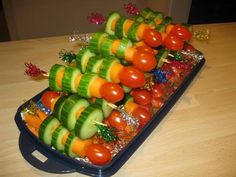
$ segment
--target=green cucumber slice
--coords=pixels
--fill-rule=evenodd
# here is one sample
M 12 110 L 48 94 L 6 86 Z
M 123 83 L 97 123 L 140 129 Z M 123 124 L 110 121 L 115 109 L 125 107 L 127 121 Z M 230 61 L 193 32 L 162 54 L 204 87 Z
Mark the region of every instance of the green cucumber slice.
M 164 14 L 160 12 L 156 12 L 158 11 L 154 12 L 153 19 L 152 19 L 155 23 L 156 25 L 156 21 L 159 20 L 163 20 L 164 16 Z
M 140 26 L 141 23 L 137 22 L 134 22 L 130 28 L 128 32 L 127 38 L 131 40 L 132 41 L 136 41 L 134 42 L 140 41 L 140 39 L 137 35 L 137 31 L 139 26 Z
M 61 119 L 61 111 L 64 104 L 67 98 L 67 96 L 61 96 L 56 102 L 54 107 L 53 114 L 54 116 L 58 118 L 59 122 Z
M 76 93 L 77 91 L 77 89 L 74 83 L 76 83 L 73 81 L 75 81 L 77 77 L 81 74 L 80 70 L 77 68 L 72 67 L 68 66 L 65 70 L 64 75 L 62 81 L 62 89 L 65 91 L 72 93 Z
M 114 35 L 115 34 L 113 30 L 112 32 L 111 25 L 112 27 L 112 23 L 114 20 L 118 21 L 116 20 L 120 19 L 120 14 L 117 12 L 113 12 L 108 16 L 105 28 L 105 32 L 111 35 Z
M 74 142 L 78 139 L 77 138 L 74 134 L 71 133 L 71 135 L 70 133 L 66 141 L 64 150 L 67 155 L 73 158 L 78 156 L 76 155 L 78 154 L 75 154 L 72 150 Z
M 161 24 L 167 25 L 171 23 L 172 23 L 173 19 L 171 17 L 167 16 L 163 19 L 163 20 Z
M 145 8 L 139 13 L 146 19 L 147 19 L 151 17 L 152 16 L 154 12 L 149 8 Z
M 156 30 L 161 33 L 164 33 L 166 28 L 166 25 L 164 24 L 160 24 L 156 26 Z
M 77 112 L 81 109 L 87 107 L 89 104 L 89 102 L 85 99 L 80 98 L 78 95 L 70 95 L 66 100 L 62 108 L 61 113 L 61 122 L 64 127 L 71 131 L 72 130 L 74 129 L 77 118 L 78 120 Z
M 157 53 L 156 58 L 158 63 L 157 66 L 158 68 L 162 67 L 163 63 L 164 65 L 163 59 L 167 59 L 168 57 L 169 52 L 170 54 L 170 50 L 166 49 L 161 49 L 158 51 L 158 55 Z
M 76 57 L 77 66 L 83 74 L 84 72 L 85 74 L 87 64 L 90 58 L 91 57 L 95 55 L 95 54 L 91 52 L 88 48 L 84 48 L 80 50 Z
M 100 51 L 103 56 L 108 56 L 106 57 L 114 55 L 112 52 L 112 48 L 111 50 L 112 46 L 112 43 L 115 41 L 113 39 L 106 37 L 108 38 L 104 38 L 103 42 L 102 40 Z
M 104 58 L 100 69 L 99 76 L 107 80 L 107 81 L 112 82 L 111 77 L 110 79 L 110 74 L 112 66 L 116 63 L 120 63 L 120 62 L 117 58 L 111 57 L 109 58 Z
M 115 27 L 115 35 L 119 38 L 123 38 L 121 37 L 125 36 L 123 29 L 123 26 L 127 18 L 126 17 L 122 17 L 119 19 L 118 20 Z
M 78 95 L 86 98 L 91 98 L 90 90 L 91 84 L 98 76 L 97 74 L 93 73 L 88 73 L 86 72 L 81 78 L 78 89 Z
M 113 109 L 110 105 L 109 107 L 109 104 L 106 100 L 101 98 L 97 98 L 95 102 L 95 104 L 96 104 L 101 108 L 103 112 L 104 118 L 107 118 L 109 116 Z
M 101 42 L 109 35 L 106 33 L 97 32 L 95 33 L 94 34 L 91 40 L 90 39 L 90 44 L 89 49 L 93 52 L 97 54 L 101 53 L 100 52 L 100 50 Z
M 49 116 L 45 119 L 44 120 L 40 126 L 39 131 L 39 139 L 43 141 L 46 144 L 50 146 L 51 146 L 52 140 L 52 135 L 55 130 L 60 124 L 60 123 L 58 119 L 52 116 Z
M 65 135 L 69 133 L 69 131 L 65 128 L 62 126 L 58 126 L 56 130 L 53 132 L 52 137 L 52 143 L 51 143 L 53 147 L 55 147 L 58 151 L 63 152 L 64 152 L 65 145 L 62 142 L 63 139 Z
M 140 23 L 144 22 L 145 18 L 141 15 L 136 15 L 134 18 L 134 19 L 136 22 L 140 22 Z
M 49 87 L 53 90 L 58 91 L 62 91 L 62 88 L 60 87 L 59 86 L 56 79 L 58 74 L 59 72 L 60 74 L 60 72 L 65 70 L 65 66 L 58 64 L 54 64 L 51 68 L 49 74 Z
M 101 65 L 102 65 L 103 58 L 100 56 L 95 56 L 91 57 L 88 63 L 86 68 L 86 72 L 99 73 Z
M 95 135 L 97 131 L 97 126 L 94 124 L 97 122 L 101 123 L 102 122 L 104 117 L 103 118 L 103 113 L 101 109 L 97 107 L 93 106 L 95 105 L 90 105 L 80 114 L 79 118 L 76 123 L 75 128 L 75 133 L 78 137 L 82 139 L 82 140 L 90 138 Z
M 127 49 L 128 48 L 132 46 L 132 42 L 128 39 L 126 38 L 122 38 L 116 54 L 116 57 L 120 58 L 124 58 L 125 56 L 125 52 Z

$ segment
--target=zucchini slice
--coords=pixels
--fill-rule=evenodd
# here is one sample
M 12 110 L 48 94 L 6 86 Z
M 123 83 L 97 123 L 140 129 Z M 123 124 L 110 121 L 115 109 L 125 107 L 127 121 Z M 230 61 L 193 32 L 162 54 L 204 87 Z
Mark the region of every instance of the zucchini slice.
M 122 17 L 118 19 L 115 27 L 115 35 L 119 38 L 123 38 L 121 37 L 125 36 L 123 29 L 124 22 L 125 22 L 127 18 L 126 17 Z
M 86 108 L 89 104 L 89 102 L 85 99 L 80 98 L 78 95 L 70 95 L 66 100 L 62 108 L 61 113 L 61 122 L 64 127 L 71 131 L 72 130 L 74 129 L 76 121 L 78 118 L 78 114 L 81 110 L 82 109 Z
M 130 28 L 128 32 L 127 38 L 131 40 L 132 41 L 136 41 L 134 42 L 140 41 L 140 39 L 137 35 L 137 31 L 140 24 L 139 22 L 134 22 Z
M 42 123 L 40 126 L 39 131 L 39 139 L 43 141 L 46 144 L 50 146 L 51 146 L 52 140 L 52 135 L 55 130 L 59 125 L 60 127 L 60 123 L 58 119 L 53 116 L 48 116 Z
M 62 81 L 62 88 L 63 90 L 68 92 L 71 93 L 75 93 L 77 92 L 77 88 L 75 84 L 74 84 L 76 79 L 81 73 L 79 69 L 78 68 L 67 66 L 69 67 L 66 67 Z
M 100 56 L 96 55 L 96 56 L 91 57 L 88 63 L 86 68 L 86 72 L 99 73 L 101 65 L 102 65 L 103 58 Z
M 101 53 L 100 52 L 100 50 L 101 42 L 109 35 L 106 33 L 105 33 L 98 32 L 94 33 L 91 40 L 90 39 L 90 44 L 89 49 L 93 52 L 97 54 Z
M 113 12 L 108 16 L 105 28 L 105 32 L 111 35 L 114 35 L 115 34 L 112 28 L 113 24 L 113 23 L 117 23 L 118 19 L 120 19 L 120 14 L 117 12 Z
M 125 52 L 127 49 L 128 48 L 132 46 L 132 42 L 128 39 L 126 38 L 122 38 L 116 54 L 117 57 L 120 58 L 124 58 L 125 56 Z
M 64 152 L 65 144 L 63 144 L 63 140 L 64 136 L 65 136 L 70 133 L 69 132 L 66 128 L 65 128 L 62 126 L 58 126 L 54 132 L 53 131 L 52 138 L 52 143 L 51 143 L 53 147 L 55 147 L 58 151 L 63 152 Z
M 56 102 L 54 107 L 53 114 L 54 116 L 58 118 L 59 122 L 61 119 L 61 111 L 64 104 L 67 98 L 67 96 L 61 96 Z
M 97 98 L 95 102 L 95 104 L 96 104 L 101 108 L 103 112 L 104 118 L 107 118 L 109 116 L 113 109 L 111 106 L 109 106 L 108 102 L 104 99 L 101 98 Z
M 110 76 L 110 74 L 112 66 L 113 65 L 118 62 L 119 64 L 120 62 L 117 58 L 111 57 L 109 58 L 104 58 L 102 64 L 101 68 L 100 69 L 99 76 L 105 79 L 110 82 L 112 82 L 112 80 Z
M 91 84 L 98 76 L 97 74 L 93 73 L 88 73 L 86 72 L 81 78 L 78 89 L 78 95 L 86 98 L 91 98 L 92 94 L 91 96 L 90 90 Z
M 64 150 L 67 155 L 71 157 L 76 157 L 79 156 L 72 151 L 72 150 L 74 142 L 77 141 L 77 138 L 74 134 L 70 133 L 66 141 Z
M 106 56 L 108 57 L 114 55 L 112 52 L 112 44 L 114 40 L 111 38 L 109 37 L 105 37 L 107 38 L 104 38 L 103 42 L 102 40 L 100 51 L 102 55 L 106 57 Z
M 97 130 L 96 122 L 102 122 L 104 117 L 103 118 L 103 113 L 101 109 L 97 107 L 93 106 L 95 105 L 90 105 L 80 114 L 79 118 L 76 123 L 75 128 L 75 133 L 79 138 L 83 140 L 86 139 L 90 138 L 96 134 Z
M 53 90 L 58 91 L 62 91 L 62 87 L 61 84 L 65 69 L 65 66 L 63 65 L 58 64 L 54 64 L 51 68 L 49 74 L 49 87 Z
M 94 56 L 95 54 L 91 52 L 88 48 L 84 48 L 80 50 L 76 57 L 77 66 L 83 74 L 84 73 L 85 73 L 88 61 L 89 61 L 90 57 Z

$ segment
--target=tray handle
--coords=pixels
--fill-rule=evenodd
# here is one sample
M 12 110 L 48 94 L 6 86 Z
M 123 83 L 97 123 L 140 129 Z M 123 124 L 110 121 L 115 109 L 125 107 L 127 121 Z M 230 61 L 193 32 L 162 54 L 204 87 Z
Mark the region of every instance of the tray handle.
M 54 173 L 68 173 L 75 172 L 76 170 L 72 168 L 71 168 L 59 161 L 55 159 L 51 158 L 49 158 L 37 150 L 35 146 L 21 133 L 19 139 L 19 147 L 22 154 L 25 160 L 29 162 L 30 164 L 36 168 L 47 172 Z

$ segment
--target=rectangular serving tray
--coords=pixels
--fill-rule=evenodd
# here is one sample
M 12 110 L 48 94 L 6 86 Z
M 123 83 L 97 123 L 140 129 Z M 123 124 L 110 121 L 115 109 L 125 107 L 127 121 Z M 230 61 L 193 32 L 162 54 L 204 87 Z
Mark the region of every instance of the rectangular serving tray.
M 41 96 L 48 88 L 44 90 L 22 105 L 18 109 L 15 116 L 15 121 L 20 131 L 19 142 L 19 146 L 22 156 L 33 166 L 41 170 L 52 173 L 65 173 L 78 172 L 86 175 L 93 176 L 110 176 L 116 173 L 135 151 L 145 140 L 150 134 L 153 130 L 161 121 L 177 101 L 181 96 L 205 63 L 205 59 L 203 58 L 195 65 L 188 76 L 184 80 L 181 84 L 169 98 L 161 108 L 157 111 L 153 117 L 131 141 L 115 156 L 109 164 L 103 166 L 93 165 L 80 160 L 74 159 L 63 154 L 54 149 L 47 145 L 37 138 L 30 132 L 26 126 L 25 122 L 22 120 L 21 113 L 24 107 L 28 104 L 30 100 L 36 102 L 40 100 Z M 34 151 L 38 151 L 46 157 L 45 161 L 40 160 L 32 154 Z

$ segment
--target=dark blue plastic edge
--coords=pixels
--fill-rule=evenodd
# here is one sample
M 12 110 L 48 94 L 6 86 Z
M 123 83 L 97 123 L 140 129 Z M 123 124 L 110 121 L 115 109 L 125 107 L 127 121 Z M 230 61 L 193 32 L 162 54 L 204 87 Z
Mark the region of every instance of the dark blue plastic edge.
M 41 141 L 37 138 L 29 131 L 21 117 L 20 113 L 26 104 L 31 100 L 37 102 L 41 97 L 42 93 L 49 89 L 48 88 L 44 90 L 21 106 L 18 109 L 15 116 L 15 121 L 17 126 L 21 132 L 19 139 L 19 147 L 23 157 L 33 166 L 41 170 L 52 173 L 63 173 L 78 172 L 86 175 L 93 176 L 110 176 L 116 173 L 122 166 L 145 140 L 150 134 L 153 130 L 161 121 L 177 101 L 183 93 L 205 63 L 205 59 L 202 59 L 191 71 L 191 72 L 161 108 L 153 117 L 149 123 L 129 142 L 127 146 L 120 151 L 112 160 L 109 164 L 103 166 L 99 166 L 90 164 L 74 159 L 63 154 L 53 149 Z M 34 158 L 31 153 L 35 150 L 37 150 L 48 158 L 44 163 Z

